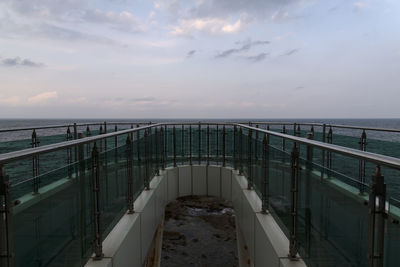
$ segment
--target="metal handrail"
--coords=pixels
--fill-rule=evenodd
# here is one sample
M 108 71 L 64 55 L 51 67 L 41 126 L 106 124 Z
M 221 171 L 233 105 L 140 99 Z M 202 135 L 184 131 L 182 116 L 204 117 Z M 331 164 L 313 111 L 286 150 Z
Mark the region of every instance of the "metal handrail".
M 281 138 L 305 145 L 311 145 L 312 147 L 340 154 L 375 163 L 375 164 L 389 167 L 400 170 L 400 159 L 388 156 L 358 150 L 308 139 L 258 128 L 247 125 L 235 123 L 228 123 L 209 122 L 200 124 L 233 126 L 235 125 L 244 128 L 249 129 Z M 2 165 L 16 160 L 25 158 L 36 155 L 50 152 L 92 142 L 106 138 L 113 137 L 154 127 L 167 125 L 197 125 L 200 123 L 191 122 L 189 123 L 177 122 L 175 123 L 160 123 L 148 125 L 140 127 L 123 130 L 117 132 L 113 132 L 96 136 L 87 137 L 77 140 L 67 141 L 59 143 L 47 145 L 41 147 L 31 148 L 23 150 L 1 154 L 0 155 L 0 165 Z
M 262 129 L 246 125 L 240 124 L 235 124 L 238 126 L 256 131 L 262 132 L 270 135 L 282 138 L 302 144 L 306 145 L 310 145 L 316 148 L 322 149 L 328 151 L 352 157 L 369 161 L 374 163 L 378 165 L 382 165 L 400 170 L 400 159 L 392 157 L 354 149 L 332 144 L 322 142 L 308 139 L 289 135 L 267 130 Z
M 68 141 L 32 148 L 12 152 L 0 154 L 0 165 L 1 165 L 17 160 L 26 158 L 32 156 L 52 152 L 57 150 L 64 149 L 100 140 L 111 137 L 113 137 L 129 133 L 139 131 L 144 129 L 151 128 L 163 125 L 164 124 L 152 124 L 150 125 L 128 129 L 95 136 L 85 137 L 85 138 Z
M 32 127 L 26 127 L 10 128 L 0 129 L 0 133 L 8 132 L 23 131 L 35 130 L 48 129 L 53 129 L 71 127 L 75 126 L 79 127 L 84 126 L 91 126 L 104 125 L 104 123 L 108 125 L 122 125 L 143 124 L 148 124 L 148 122 L 141 121 L 143 122 L 96 122 L 82 123 L 77 124 L 71 123 L 73 124 L 53 125 L 42 126 Z
M 363 126 L 342 125 L 337 124 L 333 124 L 313 123 L 301 122 L 297 123 L 291 122 L 253 122 L 252 120 L 251 124 L 272 125 L 294 125 L 294 124 L 302 126 L 302 125 L 311 126 L 317 126 L 322 127 L 324 126 L 328 128 L 330 127 L 334 128 L 351 129 L 361 130 L 376 131 L 391 132 L 395 132 L 400 133 L 400 129 L 386 128 L 373 127 Z

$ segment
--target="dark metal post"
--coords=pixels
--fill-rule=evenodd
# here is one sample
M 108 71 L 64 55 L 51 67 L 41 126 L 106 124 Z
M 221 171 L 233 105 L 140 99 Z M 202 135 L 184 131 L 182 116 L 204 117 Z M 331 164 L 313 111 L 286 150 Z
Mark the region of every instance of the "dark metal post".
M 327 168 L 328 170 L 332 168 L 332 154 L 329 150 L 327 153 Z M 331 143 L 332 145 L 333 137 L 332 127 L 330 127 L 328 132 L 327 141 L 330 145 Z M 330 173 L 329 171 L 328 174 Z
M 248 145 L 247 163 L 248 175 L 247 179 L 248 181 L 248 185 L 247 189 L 250 190 L 253 188 L 253 182 L 252 163 L 252 131 L 253 130 L 249 129 L 248 136 Z
M 164 128 L 164 149 L 163 147 L 164 155 L 164 168 L 166 168 L 168 157 L 168 135 L 167 126 L 165 123 Z
M 74 132 L 73 135 L 75 141 L 78 138 L 77 125 L 78 124 L 74 123 L 73 128 Z M 76 145 L 74 148 L 74 158 L 75 162 L 78 161 L 78 149 Z
M 223 161 L 223 165 L 221 166 L 225 167 L 226 165 L 226 129 L 224 124 L 222 134 L 222 151 Z
M 114 148 L 117 148 L 118 146 L 118 136 L 115 136 L 114 144 Z M 116 124 L 114 130 L 116 133 L 118 130 L 118 128 Z
M 72 153 L 72 147 L 68 147 L 70 148 L 67 148 L 67 156 L 68 174 L 68 178 L 70 179 L 72 178 L 73 168 L 72 164 L 73 160 Z M 68 142 L 69 141 L 73 139 L 72 134 L 69 126 L 68 126 L 67 130 L 67 134 L 66 138 Z
M 100 170 L 99 157 L 99 153 L 97 149 L 96 143 L 95 141 L 92 151 L 92 175 L 93 197 L 93 214 L 94 222 L 93 220 L 94 226 L 93 225 L 94 233 L 94 254 L 95 252 L 94 260 L 101 260 L 103 257 L 102 248 L 101 225 L 101 206 L 100 200 L 101 202 L 100 193 Z
M 163 127 L 159 127 L 161 128 L 160 131 L 160 147 L 161 153 L 160 151 L 161 155 L 161 166 L 162 170 L 165 170 L 166 165 L 165 156 L 165 150 L 164 139 L 165 141 L 164 136 L 165 132 Z
M 198 164 L 201 165 L 201 123 L 199 121 L 198 127 L 199 135 L 198 142 L 199 140 L 198 144 L 199 142 L 198 147 Z
M 324 176 L 325 168 L 325 154 L 326 154 L 325 150 L 321 150 L 321 156 L 322 156 L 321 160 L 322 164 L 321 175 L 321 180 Z M 322 142 L 326 143 L 326 124 L 323 124 L 322 129 Z
M 160 174 L 160 163 L 159 165 L 160 159 L 159 161 L 160 153 L 160 141 L 158 128 L 156 126 L 155 131 L 155 139 L 154 137 L 155 152 L 154 150 L 155 155 L 156 175 L 159 176 Z
M 102 152 L 103 144 L 103 139 L 100 139 L 99 151 L 100 153 Z M 99 135 L 102 135 L 103 133 L 103 127 L 101 123 L 99 130 Z
M 215 157 L 217 165 L 219 165 L 219 127 L 217 123 L 216 128 L 216 138 L 215 143 L 216 141 L 215 145 L 216 149 L 216 153 Z
M 243 132 L 241 127 L 239 130 L 239 175 L 242 175 L 243 171 L 242 157 L 243 151 Z
M 145 129 L 144 134 L 144 139 L 145 147 L 144 151 L 145 159 L 145 175 L 144 184 L 145 190 L 150 190 L 150 186 L 149 167 L 149 158 L 148 156 L 149 152 L 148 135 L 148 131 L 149 130 Z
M 307 152 L 306 156 L 307 160 L 307 166 L 310 170 L 312 166 L 313 156 L 313 147 L 311 145 L 307 145 Z M 313 138 L 313 132 L 309 132 L 306 137 L 307 139 L 312 140 Z
M 189 129 L 189 164 L 192 165 L 192 127 L 190 124 Z
M 293 125 L 293 136 L 296 136 L 296 128 L 297 124 L 295 122 Z
M 264 133 L 263 144 L 262 164 L 263 172 L 263 183 L 262 204 L 262 212 L 264 213 L 268 213 L 269 201 L 269 135 L 265 134 Z
M 176 129 L 174 125 L 173 128 L 173 166 L 175 167 L 177 166 L 176 159 Z
M 365 160 L 361 160 L 363 159 L 359 160 L 359 186 L 360 194 L 364 194 L 365 190 L 365 174 L 366 164 Z M 360 150 L 365 151 L 366 151 L 366 147 L 367 143 L 366 140 L 367 138 L 365 130 L 363 130 L 359 143 L 360 147 Z
M 181 153 L 182 157 L 181 162 L 182 160 L 182 165 L 184 164 L 185 158 L 184 143 L 184 126 L 182 123 L 182 127 L 181 140 L 182 138 L 181 143 Z
M 78 159 L 79 163 L 77 167 L 77 171 L 76 171 L 79 183 L 80 195 L 79 194 L 80 203 L 79 201 L 80 222 L 80 226 L 81 234 L 80 238 L 81 250 L 81 255 L 85 255 L 83 254 L 86 253 L 86 243 L 88 238 L 87 233 L 87 204 L 86 206 L 87 200 L 87 188 L 88 182 L 85 175 L 86 169 L 86 165 L 84 160 L 85 152 L 84 146 L 85 145 L 81 144 L 77 146 L 78 148 Z M 83 138 L 83 133 L 79 133 L 78 136 L 79 139 Z M 90 157 L 90 152 L 88 158 Z M 86 145 L 89 146 L 89 143 Z
M 107 138 L 105 138 L 104 141 L 104 151 L 107 151 Z M 104 134 L 108 133 L 107 132 L 107 124 L 108 123 L 104 122 Z
M 39 171 L 39 156 L 34 154 L 33 159 L 32 165 L 33 169 L 33 194 L 38 194 L 39 184 L 40 184 Z M 39 141 L 35 130 L 33 130 L 32 135 L 32 144 L 31 142 L 32 148 L 38 147 L 40 143 Z
M 127 163 L 126 161 L 127 175 L 127 180 L 128 186 L 127 195 L 128 213 L 130 214 L 134 213 L 133 189 L 133 159 L 132 161 L 133 155 L 133 150 L 132 146 L 133 144 L 129 134 L 126 140 L 126 155 Z
M 289 255 L 288 255 L 291 260 L 297 260 L 298 247 L 297 236 L 297 232 L 298 198 L 298 188 L 299 166 L 299 151 L 296 143 L 295 142 L 291 154 L 291 212 L 291 224 L 289 242 L 290 240 L 289 251 Z
M 140 148 L 142 141 L 144 144 L 143 140 L 140 139 L 140 130 L 138 130 L 136 135 L 136 139 L 137 157 L 138 162 L 137 165 L 139 177 L 137 178 L 141 179 L 142 177 L 142 165 L 141 148 Z
M 385 209 L 386 199 L 386 185 L 384 182 L 384 176 L 382 176 L 379 164 L 376 169 L 376 173 L 372 177 L 370 185 L 369 204 L 369 213 L 368 236 L 368 267 L 382 267 L 384 262 L 384 239 L 385 219 L 387 216 Z
M 256 165 L 258 161 L 258 145 L 259 135 L 258 131 L 255 131 L 255 144 L 254 149 L 255 161 Z M 256 124 L 256 128 L 259 128 L 259 126 L 260 125 Z
M 11 188 L 8 175 L 6 175 L 4 166 L 0 165 L 0 228 L 0 266 L 4 266 L 11 267 L 15 265 L 13 259 L 14 255 L 13 251 L 14 247 L 13 240 L 13 234 L 12 211 L 10 190 Z
M 207 167 L 210 163 L 210 131 L 208 123 L 207 126 Z
M 286 139 L 284 138 L 282 138 L 282 150 L 285 151 L 286 149 Z M 282 132 L 284 134 L 286 134 L 287 133 L 285 125 L 283 125 Z
M 237 127 L 238 126 L 234 125 L 233 134 L 233 160 L 234 170 L 237 170 L 237 154 L 236 156 L 237 152 Z
M 87 157 L 89 157 L 91 153 L 91 150 L 90 143 L 87 143 L 86 148 L 87 146 L 87 152 L 86 150 Z M 91 136 L 91 132 L 89 126 L 87 126 L 86 131 L 86 135 L 87 137 Z

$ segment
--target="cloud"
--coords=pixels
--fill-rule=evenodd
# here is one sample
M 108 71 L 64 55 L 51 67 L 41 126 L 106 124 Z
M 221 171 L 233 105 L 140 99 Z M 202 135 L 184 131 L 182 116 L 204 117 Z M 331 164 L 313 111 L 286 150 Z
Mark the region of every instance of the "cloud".
M 17 105 L 21 103 L 21 101 L 20 97 L 16 96 L 5 97 L 1 96 L 0 97 L 0 104 L 6 105 L 9 106 L 19 106 Z
M 188 52 L 186 56 L 188 58 L 193 57 L 196 52 L 196 50 L 192 50 Z
M 215 54 L 215 58 L 225 58 L 230 56 L 233 54 L 242 52 L 250 50 L 252 47 L 261 45 L 265 45 L 271 43 L 268 41 L 256 41 L 246 40 L 248 41 L 240 42 L 236 42 L 236 44 L 241 44 L 241 47 L 237 48 L 228 49 L 221 52 L 216 55 Z
M 27 59 L 23 59 L 19 57 L 14 57 L 16 58 L 10 58 L 0 59 L 0 65 L 7 67 L 23 66 L 28 67 L 41 67 L 45 65 L 41 63 L 37 63 L 31 60 Z
M 192 33 L 196 31 L 209 33 L 210 34 L 232 34 L 237 32 L 241 30 L 243 25 L 241 19 L 238 19 L 236 22 L 232 23 L 226 20 L 217 18 L 206 18 L 202 19 L 183 19 L 179 21 L 179 25 L 174 27 L 170 33 L 177 36 L 191 36 Z
M 93 10 L 87 10 L 82 18 L 85 21 L 94 23 L 111 25 L 114 29 L 131 31 L 138 32 L 144 31 L 142 27 L 138 18 L 133 14 L 129 12 L 125 11 L 119 12 L 120 13 L 109 11 L 105 12 L 98 9 Z
M 268 55 L 268 53 L 260 53 L 260 54 L 253 56 L 251 56 L 247 57 L 247 59 L 253 62 L 259 62 L 264 60 Z
M 298 49 L 293 49 L 283 54 L 283 56 L 289 56 L 294 54 L 298 52 L 300 50 Z
M 272 14 L 271 18 L 269 19 L 273 22 L 282 22 L 289 18 L 289 13 L 287 11 L 280 9 L 278 10 Z
M 220 17 L 233 16 L 239 14 L 247 14 L 251 17 L 257 19 L 264 20 L 266 14 L 270 13 L 276 10 L 284 7 L 288 7 L 293 4 L 297 3 L 301 0 L 249 0 L 245 1 L 241 0 L 209 0 L 207 1 L 197 1 L 194 6 L 190 7 L 188 12 L 191 16 L 196 17 Z
M 370 7 L 369 3 L 368 3 L 365 1 L 359 1 L 354 3 L 353 2 L 354 11 L 360 11 L 362 10 Z
M 50 99 L 53 99 L 58 97 L 58 95 L 56 91 L 49 91 L 51 92 L 47 92 L 41 93 L 39 94 L 28 98 L 28 102 L 33 103 L 40 103 L 45 102 Z

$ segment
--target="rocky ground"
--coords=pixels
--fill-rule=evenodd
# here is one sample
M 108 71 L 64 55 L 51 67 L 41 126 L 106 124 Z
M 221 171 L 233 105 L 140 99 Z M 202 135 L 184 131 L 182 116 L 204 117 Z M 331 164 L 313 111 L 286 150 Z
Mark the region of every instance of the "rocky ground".
M 234 212 L 230 203 L 222 199 L 213 197 L 199 196 L 192 196 L 188 197 L 182 197 L 166 206 L 161 261 L 161 267 L 183 266 L 205 266 L 209 267 L 216 266 L 223 266 L 225 267 L 238 265 L 236 241 L 235 224 Z

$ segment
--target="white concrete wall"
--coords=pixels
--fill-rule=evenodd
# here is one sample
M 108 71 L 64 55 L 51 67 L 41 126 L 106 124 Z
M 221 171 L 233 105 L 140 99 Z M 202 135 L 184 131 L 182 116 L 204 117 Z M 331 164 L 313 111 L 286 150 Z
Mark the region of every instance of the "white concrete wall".
M 246 249 L 246 254 L 250 259 L 250 266 L 285 266 L 289 267 L 306 266 L 302 260 L 296 261 L 291 261 L 287 258 L 289 246 L 288 240 L 271 215 L 261 213 L 261 200 L 253 190 L 247 190 L 247 180 L 231 168 L 223 168 L 219 166 L 182 166 L 175 168 L 169 168 L 151 181 L 150 190 L 142 192 L 135 202 L 135 214 L 125 214 L 103 242 L 104 259 L 100 261 L 89 260 L 86 267 L 111 267 L 142 266 L 145 260 L 156 230 L 162 218 L 166 204 L 180 196 L 195 195 L 210 195 L 224 198 L 232 201 L 235 210 L 241 242 L 240 246 Z

